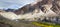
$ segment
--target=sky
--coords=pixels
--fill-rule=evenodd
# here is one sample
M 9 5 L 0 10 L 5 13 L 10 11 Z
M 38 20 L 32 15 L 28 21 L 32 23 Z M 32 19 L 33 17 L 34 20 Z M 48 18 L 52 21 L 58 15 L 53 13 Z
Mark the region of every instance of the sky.
M 27 4 L 29 4 L 35 1 L 33 0 L 0 0 L 0 9 L 6 8 L 5 9 L 9 8 L 13 9 L 17 9 Z

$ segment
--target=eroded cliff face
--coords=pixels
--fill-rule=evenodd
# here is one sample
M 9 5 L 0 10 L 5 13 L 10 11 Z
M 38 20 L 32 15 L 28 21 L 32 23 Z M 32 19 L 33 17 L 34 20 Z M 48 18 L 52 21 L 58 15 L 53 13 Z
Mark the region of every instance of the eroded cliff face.
M 56 14 L 60 15 L 60 10 L 59 12 L 60 8 L 60 4 L 59 6 L 60 2 L 59 3 L 60 0 L 56 0 L 52 3 L 53 5 L 51 10 L 55 12 Z

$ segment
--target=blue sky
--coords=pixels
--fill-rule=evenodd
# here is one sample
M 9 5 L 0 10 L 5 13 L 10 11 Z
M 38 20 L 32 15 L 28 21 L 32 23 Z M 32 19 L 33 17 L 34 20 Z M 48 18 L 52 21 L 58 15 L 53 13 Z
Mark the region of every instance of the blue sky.
M 17 9 L 18 8 L 23 6 L 32 2 L 34 2 L 34 0 L 0 0 L 0 9 L 7 8 Z

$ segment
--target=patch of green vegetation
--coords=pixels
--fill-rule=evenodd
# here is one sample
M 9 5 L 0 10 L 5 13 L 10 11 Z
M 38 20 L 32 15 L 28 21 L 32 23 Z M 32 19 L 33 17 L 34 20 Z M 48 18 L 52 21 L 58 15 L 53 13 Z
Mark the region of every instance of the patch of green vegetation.
M 42 23 L 37 22 L 33 22 L 31 23 L 37 26 L 48 27 L 60 27 L 60 24 L 56 24 L 50 23 L 50 24 L 47 22 L 40 22 Z

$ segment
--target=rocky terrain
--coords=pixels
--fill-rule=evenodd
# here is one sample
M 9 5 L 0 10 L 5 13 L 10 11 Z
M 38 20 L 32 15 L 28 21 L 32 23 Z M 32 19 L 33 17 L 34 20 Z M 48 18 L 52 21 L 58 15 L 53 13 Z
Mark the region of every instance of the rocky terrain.
M 36 0 L 35 2 L 28 4 L 24 6 L 22 8 L 20 8 L 18 10 L 10 10 L 8 9 L 8 10 L 0 10 L 0 23 L 2 22 L 5 22 L 3 24 L 0 24 L 1 26 L 5 24 L 6 27 L 9 27 L 9 24 L 15 27 L 40 27 L 40 26 L 36 26 L 31 24 L 31 22 L 28 21 L 38 21 L 38 22 L 52 22 L 52 23 L 57 23 L 60 24 L 60 0 Z M 6 24 L 5 24 L 6 23 Z M 27 26 L 28 25 L 28 26 Z
M 58 10 L 60 10 L 59 6 L 60 8 L 59 2 L 60 0 L 40 0 L 42 1 L 36 0 L 36 2 L 29 4 L 26 5 L 21 8 L 20 8 L 13 13 L 17 14 L 19 16 L 23 15 L 21 16 L 25 19 L 29 18 L 27 19 L 31 19 L 31 17 L 34 21 L 34 18 L 38 18 L 36 19 L 41 18 L 41 20 L 45 18 L 45 17 L 50 18 L 48 17 L 52 18 L 55 17 L 53 18 L 58 17 L 60 16 L 60 11 Z
M 60 10 L 59 12 L 60 8 L 58 7 L 60 7 L 59 3 L 60 4 L 59 2 L 60 0 L 44 0 L 40 1 L 36 0 L 36 3 L 35 1 L 33 5 L 33 3 L 29 4 L 26 5 L 21 8 L 19 8 L 19 9 L 12 12 L 8 12 L 4 11 L 5 12 L 0 12 L 0 16 L 1 15 L 6 18 L 12 20 L 16 20 L 17 22 L 17 19 L 25 19 L 31 21 L 37 21 L 40 17 L 40 20 L 43 20 L 44 18 L 49 19 L 53 19 L 57 17 L 60 18 L 59 15 L 60 17 Z

